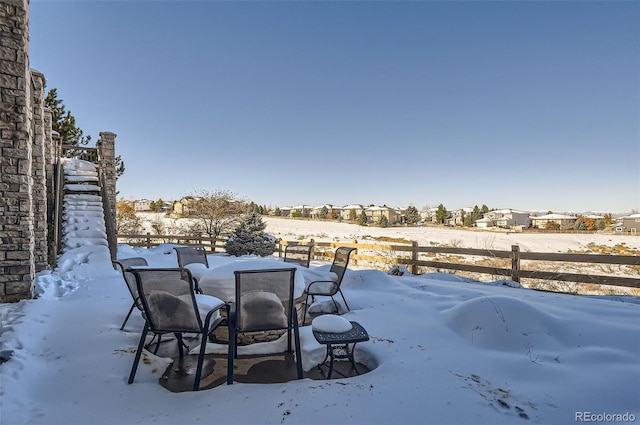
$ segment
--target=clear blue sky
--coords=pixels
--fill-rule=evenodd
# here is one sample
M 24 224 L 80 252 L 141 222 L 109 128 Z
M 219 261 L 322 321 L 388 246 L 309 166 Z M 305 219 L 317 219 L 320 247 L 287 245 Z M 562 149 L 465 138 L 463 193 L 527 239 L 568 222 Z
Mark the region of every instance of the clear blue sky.
M 575 2 L 285 1 L 30 1 L 30 65 L 46 75 L 48 88 L 54 87 L 85 133 L 96 139 L 100 130 L 117 133 L 116 149 L 126 163 L 126 171 L 117 184 L 121 198 L 175 199 L 201 189 L 225 189 L 263 205 L 279 206 L 359 203 L 396 206 L 436 206 L 442 202 L 448 209 L 477 205 L 530 210 L 627 212 L 640 207 L 640 2 Z

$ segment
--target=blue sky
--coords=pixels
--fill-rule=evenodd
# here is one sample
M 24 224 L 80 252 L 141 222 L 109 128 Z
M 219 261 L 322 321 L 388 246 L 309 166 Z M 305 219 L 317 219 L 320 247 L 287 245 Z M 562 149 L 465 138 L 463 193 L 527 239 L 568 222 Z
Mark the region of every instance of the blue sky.
M 264 1 L 30 1 L 30 65 L 46 75 L 48 88 L 54 87 L 85 133 L 97 140 L 100 130 L 117 133 L 116 149 L 125 161 L 126 171 L 117 184 L 122 198 L 175 199 L 201 189 L 231 191 L 258 204 L 275 206 L 361 203 L 396 206 L 444 206 L 450 209 L 476 205 L 527 210 L 628 212 L 640 208 L 640 2 L 596 2 Z

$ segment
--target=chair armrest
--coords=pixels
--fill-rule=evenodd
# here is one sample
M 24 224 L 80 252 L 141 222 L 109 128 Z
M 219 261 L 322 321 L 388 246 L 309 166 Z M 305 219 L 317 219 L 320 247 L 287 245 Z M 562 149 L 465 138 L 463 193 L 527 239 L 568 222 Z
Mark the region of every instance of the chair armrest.
M 210 323 L 214 313 L 219 312 L 223 307 L 226 311 L 227 317 L 229 317 L 229 303 L 223 303 L 211 309 L 207 314 L 205 319 L 204 328 L 207 329 L 215 329 L 226 320 L 219 313 L 213 323 Z
M 311 287 L 321 287 L 321 284 L 325 284 L 331 288 L 328 291 L 318 292 L 315 293 L 319 295 L 320 293 L 334 294 L 338 291 L 338 287 L 337 282 L 333 281 L 325 280 L 321 280 L 323 281 L 314 281 L 309 283 L 305 289 L 306 294 L 307 293 L 312 293 L 311 289 L 313 288 Z

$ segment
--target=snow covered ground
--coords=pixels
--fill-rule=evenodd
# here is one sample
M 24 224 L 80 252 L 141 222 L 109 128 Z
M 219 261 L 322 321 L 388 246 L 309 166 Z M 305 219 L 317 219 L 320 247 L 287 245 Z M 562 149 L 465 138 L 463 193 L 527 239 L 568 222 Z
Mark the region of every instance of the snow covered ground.
M 112 269 L 105 246 L 87 246 L 66 251 L 57 270 L 40 274 L 37 279 L 39 299 L 2 305 L 2 357 L 10 360 L 0 365 L 0 411 L 3 424 L 165 424 L 190 423 L 273 424 L 515 424 L 573 424 L 577 422 L 637 422 L 640 417 L 640 305 L 635 297 L 595 298 L 538 292 L 501 283 L 479 283 L 448 274 L 392 276 L 377 270 L 348 270 L 342 287 L 353 311 L 342 316 L 359 322 L 370 332 L 370 341 L 359 344 L 355 359 L 373 370 L 355 378 L 326 381 L 304 380 L 278 384 L 236 384 L 199 392 L 171 393 L 158 383 L 170 360 L 148 355 L 131 386 L 126 383 L 142 323 L 141 316 L 134 314 L 125 333 L 118 328 L 132 301 L 119 273 Z M 363 228 L 336 223 L 299 222 L 267 218 L 267 231 L 288 240 L 299 234 L 319 240 L 334 240 L 342 231 L 350 239 L 380 234 L 422 241 L 464 240 L 469 247 L 504 249 L 515 243 L 534 251 L 563 252 L 596 243 L 623 243 L 637 248 L 640 241 L 616 236 L 528 235 L 471 232 L 428 228 L 404 229 L 401 237 L 396 229 Z M 170 245 L 146 250 L 121 245 L 119 257 L 144 256 L 152 265 L 176 267 L 177 261 Z M 325 349 L 314 341 L 309 325 L 301 330 L 303 365 L 308 369 L 321 358 Z M 327 269 L 328 264 L 313 266 Z
M 519 245 L 522 252 L 550 252 L 554 253 L 589 250 L 589 244 L 613 247 L 618 244 L 624 244 L 630 249 L 640 250 L 640 236 L 608 234 L 541 234 L 508 232 L 504 230 L 477 230 L 450 228 L 435 226 L 413 227 L 391 227 L 385 228 L 327 221 L 301 220 L 265 217 L 267 225 L 266 231 L 275 236 L 287 240 L 306 239 L 312 238 L 318 241 L 369 241 L 373 238 L 386 237 L 417 241 L 420 246 L 440 245 L 455 246 L 462 248 L 510 250 L 512 245 Z

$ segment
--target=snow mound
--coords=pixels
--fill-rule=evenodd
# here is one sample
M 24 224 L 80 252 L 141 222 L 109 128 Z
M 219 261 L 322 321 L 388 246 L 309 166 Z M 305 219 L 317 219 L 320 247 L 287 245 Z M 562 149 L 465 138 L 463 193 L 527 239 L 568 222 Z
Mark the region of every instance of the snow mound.
M 482 348 L 506 352 L 520 352 L 528 347 L 555 347 L 559 345 L 564 333 L 560 321 L 519 299 L 502 296 L 483 296 L 466 301 L 442 312 L 445 324 L 458 334 L 467 339 L 474 345 Z

